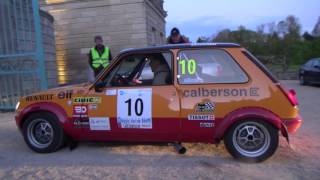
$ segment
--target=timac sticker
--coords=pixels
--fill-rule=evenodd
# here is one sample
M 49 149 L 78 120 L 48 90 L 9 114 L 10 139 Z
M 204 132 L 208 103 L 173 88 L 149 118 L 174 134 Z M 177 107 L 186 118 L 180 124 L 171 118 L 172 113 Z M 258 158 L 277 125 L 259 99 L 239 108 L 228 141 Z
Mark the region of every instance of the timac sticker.
M 188 115 L 188 120 L 215 120 L 215 116 L 213 115 L 200 115 L 196 114 L 198 115 Z
M 108 117 L 92 117 L 94 118 L 89 118 L 90 126 L 90 130 L 111 130 L 110 123 L 110 121 Z
M 200 127 L 203 128 L 210 128 L 214 127 L 214 123 L 206 123 L 202 122 L 201 124 L 200 122 Z
M 208 113 L 213 112 L 215 107 L 215 104 L 211 102 L 206 102 L 202 103 L 198 103 L 195 108 L 195 112 L 198 112 L 203 113 L 201 112 Z
M 99 97 L 75 97 L 77 98 L 73 98 L 73 102 L 76 104 L 92 104 L 101 103 L 101 98 Z

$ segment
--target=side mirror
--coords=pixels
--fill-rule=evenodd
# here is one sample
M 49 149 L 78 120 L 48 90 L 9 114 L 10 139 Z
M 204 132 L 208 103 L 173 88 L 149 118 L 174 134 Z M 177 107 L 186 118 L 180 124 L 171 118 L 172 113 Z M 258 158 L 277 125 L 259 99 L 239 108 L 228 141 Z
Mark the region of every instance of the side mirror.
M 105 88 L 106 84 L 105 82 L 99 82 L 95 84 L 95 92 L 100 92 L 98 93 L 103 92 L 104 88 Z
M 314 68 L 320 69 L 320 65 L 315 65 Z

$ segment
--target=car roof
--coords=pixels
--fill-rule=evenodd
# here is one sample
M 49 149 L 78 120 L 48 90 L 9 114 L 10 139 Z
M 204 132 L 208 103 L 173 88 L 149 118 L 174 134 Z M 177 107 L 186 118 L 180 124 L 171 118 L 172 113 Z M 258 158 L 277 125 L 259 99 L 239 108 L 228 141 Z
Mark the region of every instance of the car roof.
M 144 51 L 161 50 L 176 49 L 195 48 L 215 47 L 220 47 L 235 48 L 242 47 L 238 44 L 234 43 L 187 43 L 183 44 L 170 44 L 155 46 L 146 47 L 142 48 L 131 48 L 122 50 L 120 53 L 124 53 L 140 51 Z

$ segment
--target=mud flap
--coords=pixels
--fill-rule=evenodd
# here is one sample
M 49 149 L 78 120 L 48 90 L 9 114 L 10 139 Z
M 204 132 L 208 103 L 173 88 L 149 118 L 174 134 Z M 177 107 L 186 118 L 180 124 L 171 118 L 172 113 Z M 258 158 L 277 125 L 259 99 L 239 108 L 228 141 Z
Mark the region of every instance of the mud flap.
M 73 139 L 67 136 L 66 140 L 66 144 L 69 148 L 70 151 L 72 151 L 78 147 L 78 142 L 73 140 Z
M 284 123 L 281 123 L 281 133 L 286 139 L 290 148 L 292 148 L 290 143 L 289 134 L 287 128 Z

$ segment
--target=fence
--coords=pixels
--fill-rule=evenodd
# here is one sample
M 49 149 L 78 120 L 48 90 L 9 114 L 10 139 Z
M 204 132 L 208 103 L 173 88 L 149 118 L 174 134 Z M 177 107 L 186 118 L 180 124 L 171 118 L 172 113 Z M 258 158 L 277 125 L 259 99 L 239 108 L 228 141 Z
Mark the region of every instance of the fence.
M 41 30 L 41 25 L 39 11 L 38 0 L 1 0 L 0 3 L 0 99 L 0 110 L 9 110 L 14 109 L 15 105 L 20 97 L 40 90 L 44 90 L 48 88 L 45 70 L 44 59 L 44 55 Z

